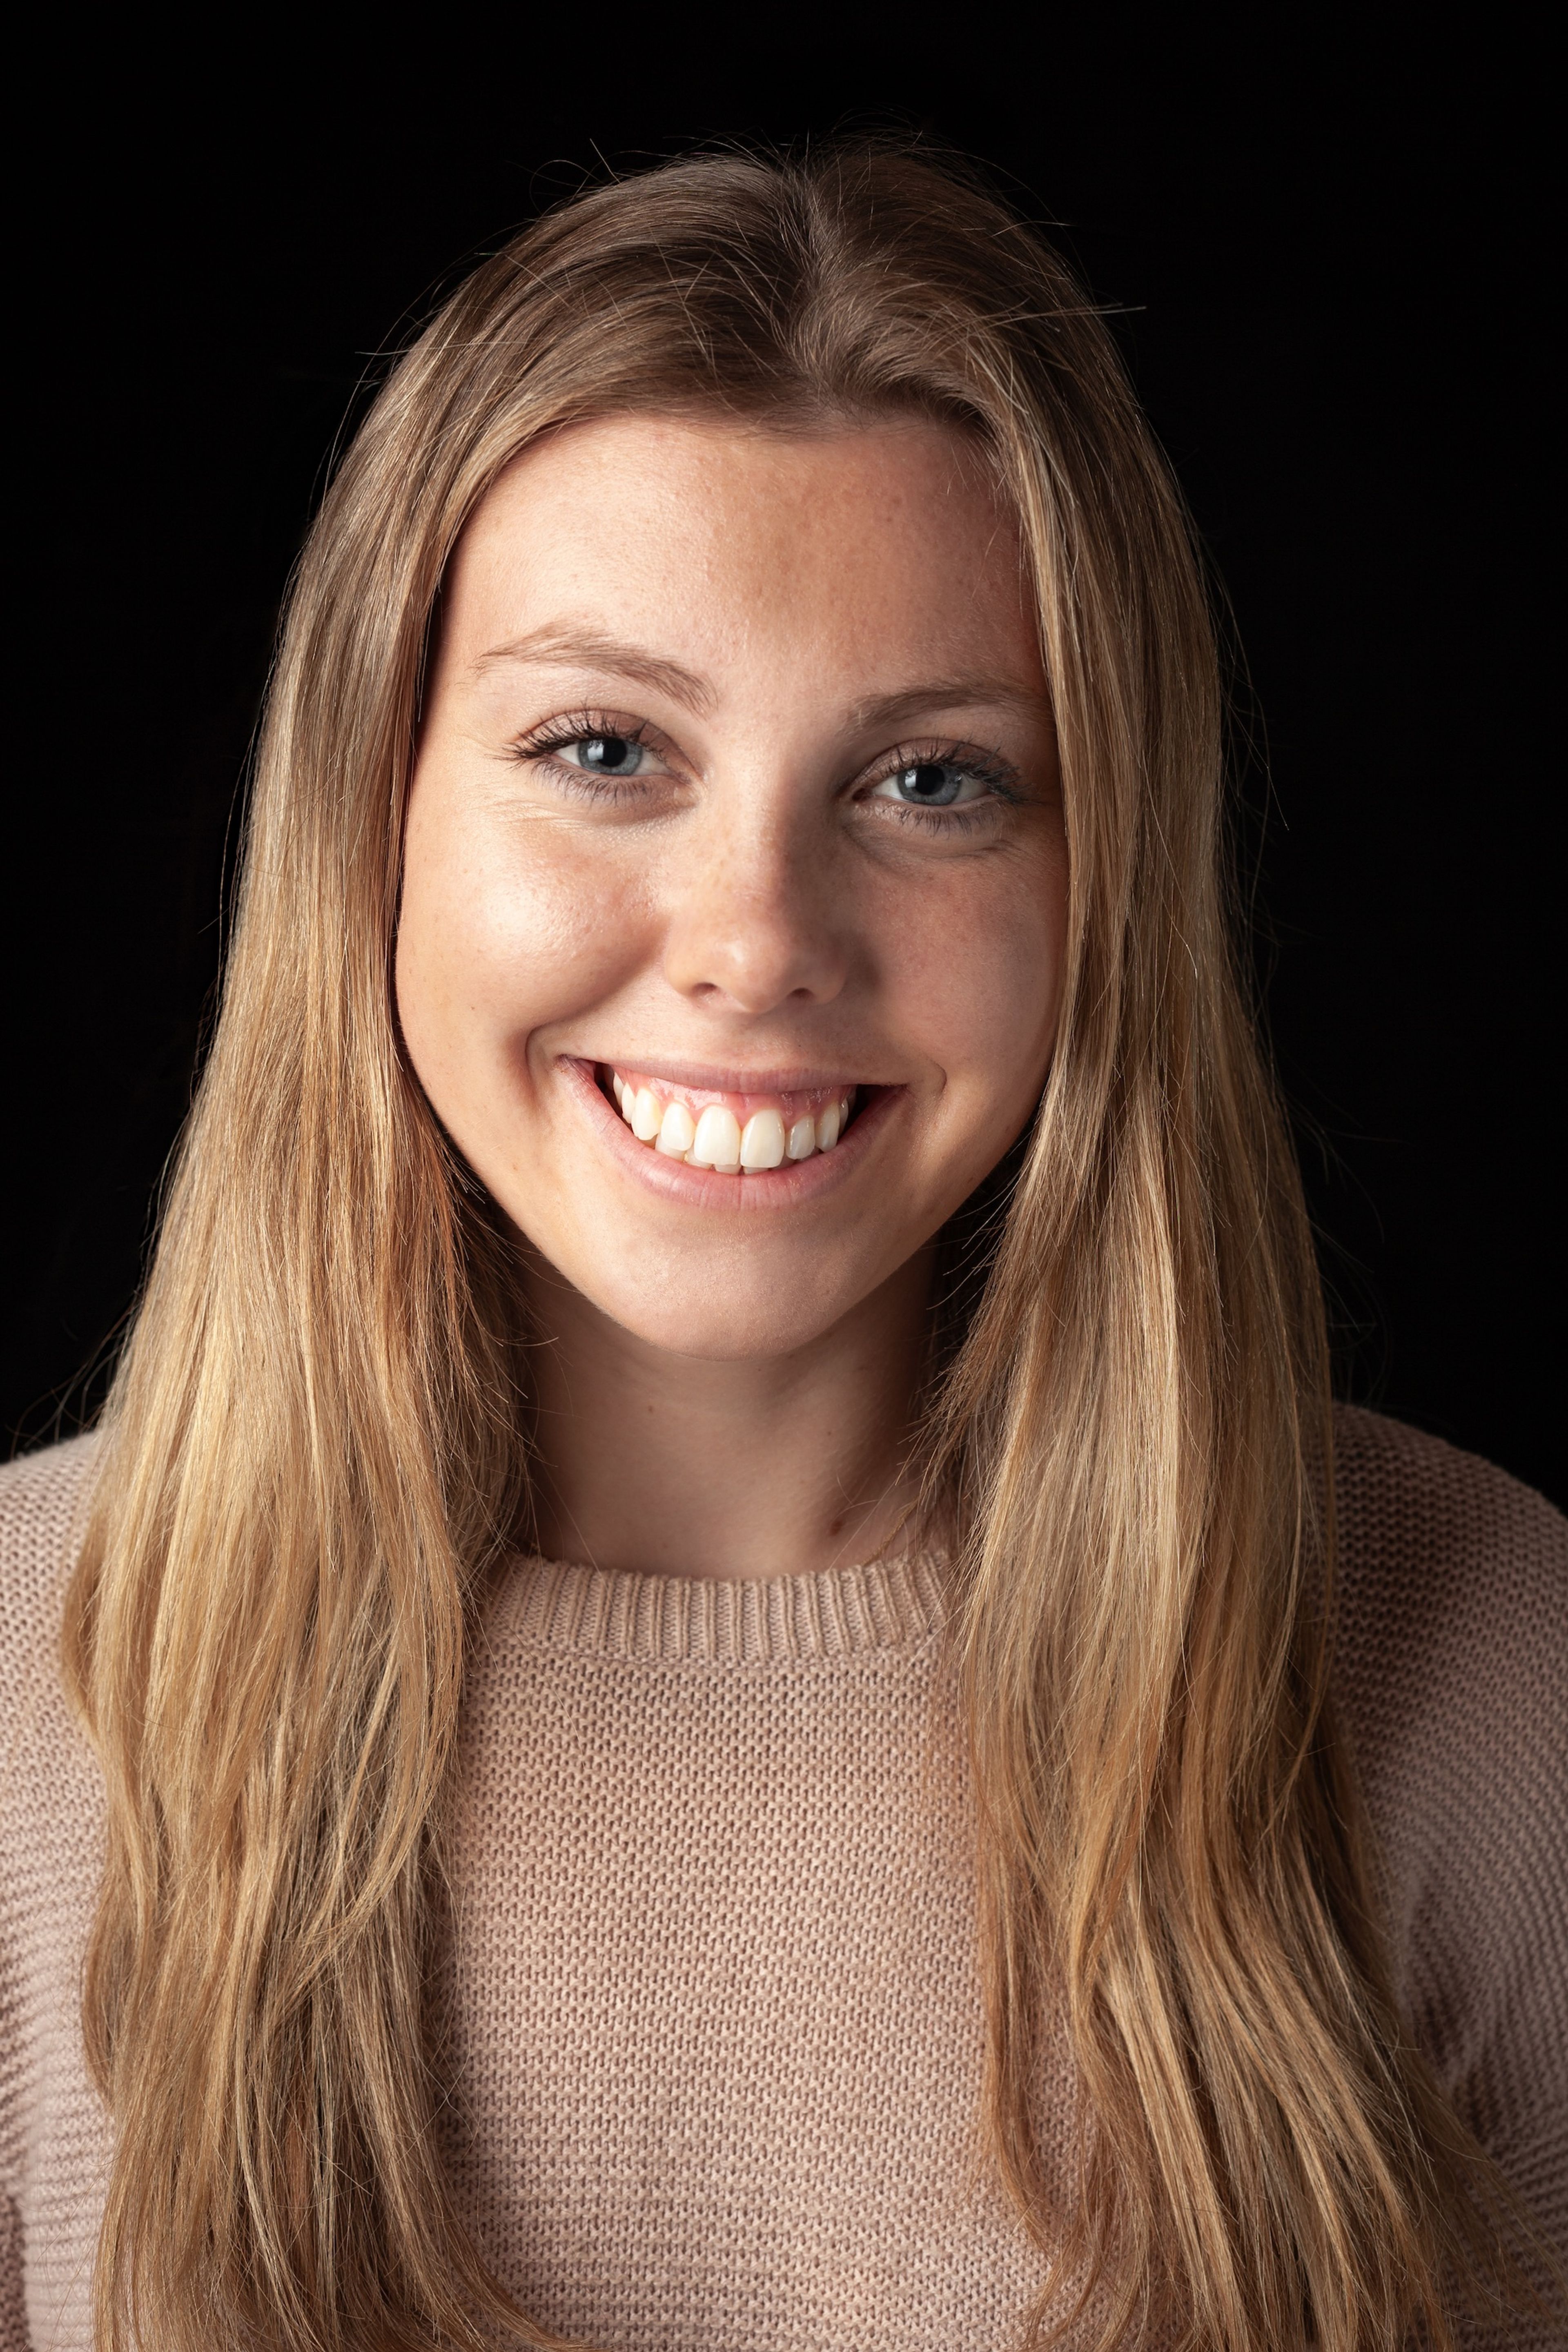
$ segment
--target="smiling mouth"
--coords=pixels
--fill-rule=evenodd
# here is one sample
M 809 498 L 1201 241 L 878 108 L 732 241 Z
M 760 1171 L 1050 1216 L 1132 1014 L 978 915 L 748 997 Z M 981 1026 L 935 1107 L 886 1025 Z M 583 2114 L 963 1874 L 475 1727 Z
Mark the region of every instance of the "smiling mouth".
M 599 1064 L 595 1072 L 601 1091 L 613 1102 L 634 1137 L 653 1153 L 716 1173 L 741 1176 L 761 1174 L 835 1149 L 860 1106 L 865 1090 L 851 1082 L 804 1091 L 724 1092 L 684 1087 L 628 1068 Z

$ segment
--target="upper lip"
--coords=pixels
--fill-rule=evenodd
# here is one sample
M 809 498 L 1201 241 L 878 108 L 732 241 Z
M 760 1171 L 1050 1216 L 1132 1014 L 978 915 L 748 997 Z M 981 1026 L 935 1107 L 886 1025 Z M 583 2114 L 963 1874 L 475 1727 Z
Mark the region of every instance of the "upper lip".
M 718 1068 L 634 1055 L 596 1056 L 595 1066 L 701 1092 L 745 1094 L 772 1093 L 808 1093 L 854 1086 L 865 1087 L 878 1082 L 850 1076 L 842 1069 L 768 1069 L 743 1071 L 733 1067 Z

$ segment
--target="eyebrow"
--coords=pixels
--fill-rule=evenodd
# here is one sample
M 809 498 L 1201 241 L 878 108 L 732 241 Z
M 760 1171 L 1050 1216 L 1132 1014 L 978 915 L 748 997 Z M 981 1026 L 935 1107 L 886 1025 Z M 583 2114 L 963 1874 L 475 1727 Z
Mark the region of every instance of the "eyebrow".
M 678 663 L 639 646 L 597 632 L 549 625 L 480 656 L 474 666 L 479 672 L 507 663 L 540 666 L 569 666 L 619 677 L 654 688 L 697 714 L 710 708 L 715 698 L 711 685 Z
M 856 732 L 901 726 L 929 711 L 999 705 L 1016 709 L 1030 717 L 1053 716 L 1053 707 L 1048 694 L 1012 678 L 970 675 L 922 685 L 868 699 L 854 706 L 849 718 Z
M 569 666 L 622 677 L 665 694 L 698 715 L 711 708 L 716 698 L 712 684 L 672 659 L 605 633 L 550 624 L 479 656 L 474 667 L 481 672 L 500 665 Z M 1013 678 L 968 674 L 869 698 L 853 706 L 848 717 L 853 732 L 897 729 L 931 710 L 1005 705 L 1032 717 L 1053 715 L 1049 696 Z

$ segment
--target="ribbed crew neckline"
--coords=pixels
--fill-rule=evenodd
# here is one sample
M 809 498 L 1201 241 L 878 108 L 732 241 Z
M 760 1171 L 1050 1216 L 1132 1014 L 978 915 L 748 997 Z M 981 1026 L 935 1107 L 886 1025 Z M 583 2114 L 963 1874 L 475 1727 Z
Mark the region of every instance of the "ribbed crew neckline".
M 615 1570 L 524 1558 L 514 1560 L 488 1618 L 491 1643 L 512 1642 L 605 1657 L 674 1663 L 765 1663 L 812 1658 L 850 1658 L 917 1646 L 938 1629 L 946 1614 L 941 1556 L 924 1553 L 841 1569 L 767 1579 L 713 1580 Z

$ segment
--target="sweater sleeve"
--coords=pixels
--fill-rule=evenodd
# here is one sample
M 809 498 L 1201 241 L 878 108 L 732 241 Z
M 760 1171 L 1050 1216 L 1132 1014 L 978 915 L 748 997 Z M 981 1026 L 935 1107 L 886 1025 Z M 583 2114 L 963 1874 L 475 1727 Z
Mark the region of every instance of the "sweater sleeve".
M 1372 1413 L 1346 1411 L 1339 1417 L 1336 1470 L 1342 1581 L 1335 1690 L 1362 1780 L 1384 1877 L 1396 1988 L 1412 2030 L 1464 2121 L 1498 2164 L 1556 2250 L 1568 2252 L 1568 1524 L 1545 1500 L 1484 1462 Z

